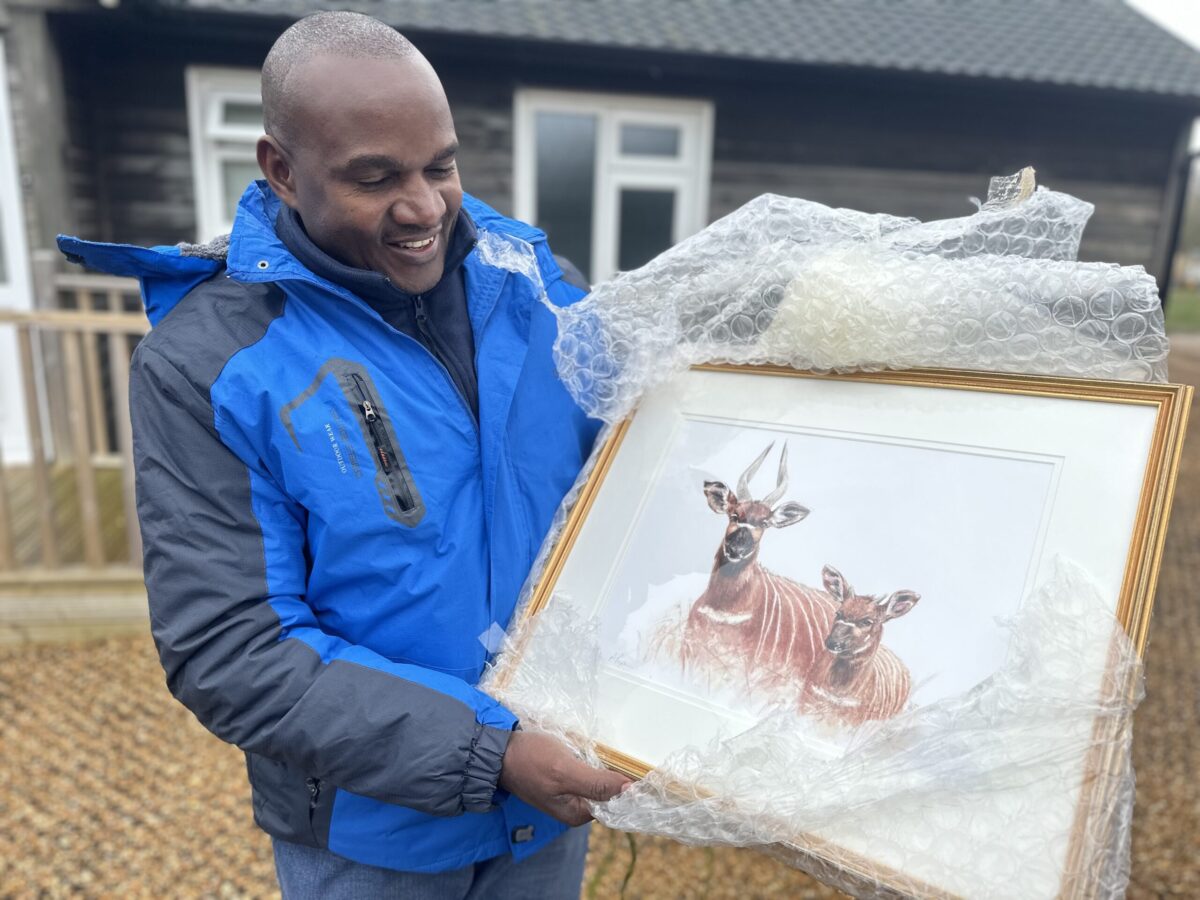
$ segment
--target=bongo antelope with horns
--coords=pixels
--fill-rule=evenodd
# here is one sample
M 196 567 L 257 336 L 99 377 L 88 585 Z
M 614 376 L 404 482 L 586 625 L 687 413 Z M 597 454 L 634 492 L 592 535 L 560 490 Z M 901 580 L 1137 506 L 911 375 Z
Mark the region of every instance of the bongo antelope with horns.
M 749 484 L 773 447 L 771 443 L 739 478 L 735 492 L 719 481 L 706 481 L 703 488 L 710 508 L 729 519 L 724 536 L 716 552 L 710 578 L 704 593 L 693 603 L 687 617 L 681 653 L 684 666 L 703 660 L 725 666 L 733 659 L 748 679 L 756 683 L 794 683 L 803 679 L 823 649 L 822 642 L 836 611 L 832 600 L 824 592 L 798 584 L 763 567 L 758 560 L 759 547 L 767 528 L 784 528 L 803 520 L 810 511 L 796 501 L 780 502 L 788 487 L 786 443 L 782 449 L 775 488 L 760 500 L 753 500 Z
M 837 605 L 837 611 L 824 639 L 825 652 L 817 661 L 809 675 L 801 703 L 802 711 L 851 725 L 893 717 L 906 707 L 910 693 L 910 674 L 906 666 L 892 651 L 880 644 L 884 623 L 909 613 L 921 596 L 909 590 L 898 590 L 885 597 L 858 595 L 837 569 L 827 565 L 823 570 L 823 583 Z

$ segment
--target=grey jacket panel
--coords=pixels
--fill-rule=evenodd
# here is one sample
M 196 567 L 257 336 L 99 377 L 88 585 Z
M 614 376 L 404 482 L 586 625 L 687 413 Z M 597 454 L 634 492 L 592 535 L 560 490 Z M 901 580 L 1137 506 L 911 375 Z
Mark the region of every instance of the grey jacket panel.
M 283 762 L 251 753 L 246 753 L 247 769 L 252 791 L 253 818 L 256 824 L 269 834 L 290 842 L 316 847 L 328 847 L 330 821 L 336 790 L 332 785 L 323 785 L 314 778 L 294 769 Z
M 152 630 L 171 692 L 213 733 L 251 753 L 286 764 L 291 769 L 350 791 L 438 816 L 490 809 L 508 732 L 480 725 L 469 705 L 429 687 L 365 665 L 336 659 L 326 664 L 312 646 L 296 638 L 281 639 L 280 619 L 270 604 L 263 535 L 252 508 L 250 470 L 222 441 L 213 424 L 210 387 L 232 355 L 260 338 L 284 307 L 272 288 L 241 285 L 219 277 L 194 290 L 139 346 L 132 363 L 130 392 L 138 502 Z M 280 815 L 297 816 L 289 803 Z M 271 485 L 269 473 L 260 472 L 261 480 Z M 291 503 L 299 521 L 304 510 Z

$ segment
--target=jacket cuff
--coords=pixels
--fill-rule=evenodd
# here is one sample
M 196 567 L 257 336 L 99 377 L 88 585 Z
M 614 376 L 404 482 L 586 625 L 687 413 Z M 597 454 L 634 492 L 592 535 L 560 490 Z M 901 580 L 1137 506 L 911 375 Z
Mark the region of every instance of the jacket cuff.
M 463 809 L 467 812 L 489 812 L 492 808 L 504 754 L 512 732 L 479 724 L 476 729 L 466 764 L 462 794 Z

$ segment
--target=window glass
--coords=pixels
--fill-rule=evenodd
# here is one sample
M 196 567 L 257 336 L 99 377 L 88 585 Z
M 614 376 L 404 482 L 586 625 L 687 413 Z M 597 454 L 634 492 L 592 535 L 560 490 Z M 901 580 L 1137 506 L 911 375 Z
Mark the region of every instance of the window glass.
M 639 267 L 672 245 L 674 217 L 675 191 L 668 190 L 622 189 L 620 193 L 619 210 L 619 234 L 618 267 L 622 272 Z
M 261 126 L 263 121 L 262 110 L 262 104 L 244 101 L 229 101 L 223 102 L 222 118 L 223 124 L 242 126 Z
M 707 213 L 712 130 L 712 103 L 674 98 L 527 89 L 518 89 L 514 112 L 514 212 L 547 232 L 555 252 L 571 259 L 593 284 L 652 259 L 676 239 L 693 233 L 703 226 Z
M 536 155 L 536 222 L 547 234 L 556 253 L 568 257 L 590 281 L 597 122 L 595 115 L 543 111 L 535 115 Z
M 261 177 L 261 172 L 255 160 L 226 159 L 221 161 L 221 178 L 222 182 L 224 210 L 228 221 L 232 222 L 235 214 L 238 202 L 249 183 Z
M 627 155 L 657 156 L 675 158 L 679 157 L 680 131 L 678 127 L 635 124 L 622 124 L 621 129 L 621 153 Z

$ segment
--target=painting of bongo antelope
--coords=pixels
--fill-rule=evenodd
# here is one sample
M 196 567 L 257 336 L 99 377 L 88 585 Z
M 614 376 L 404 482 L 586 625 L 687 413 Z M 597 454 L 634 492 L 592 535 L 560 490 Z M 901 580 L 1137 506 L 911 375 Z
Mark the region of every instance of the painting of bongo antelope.
M 839 732 L 893 719 L 906 711 L 970 689 L 996 670 L 1008 643 L 999 619 L 1015 613 L 1036 548 L 1041 512 L 1051 488 L 1052 464 L 937 446 L 898 443 L 809 431 L 740 427 L 720 421 L 687 421 L 671 435 L 642 504 L 629 510 L 631 521 L 599 603 L 607 664 L 634 683 L 694 698 L 695 702 L 755 721 L 769 710 L 791 709 L 812 725 L 815 740 L 836 740 Z
M 811 511 L 798 501 L 788 498 L 787 444 L 782 445 L 774 487 L 757 499 L 751 483 L 775 446 L 772 442 L 746 467 L 733 490 L 722 481 L 706 480 L 702 487 L 710 510 L 725 517 L 727 524 L 714 556 L 708 583 L 688 611 L 680 640 L 672 641 L 673 622 L 663 623 L 653 652 L 676 646 L 683 668 L 727 678 L 734 675 L 751 692 L 777 691 L 791 693 L 802 712 L 847 725 L 892 717 L 906 708 L 912 679 L 905 664 L 882 643 L 883 623 L 908 613 L 920 598 L 913 590 L 902 590 L 880 597 L 856 594 L 836 568 L 826 564 L 821 573 L 822 587 L 814 587 L 766 568 L 759 560 L 759 547 L 771 529 L 781 530 L 804 520 Z

